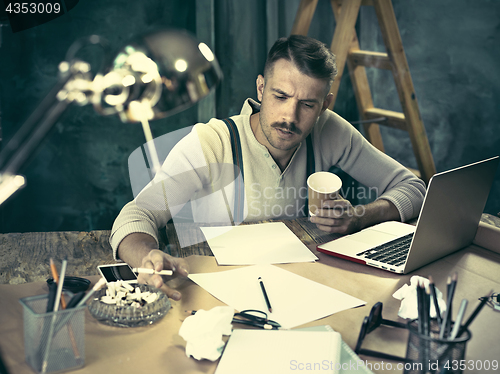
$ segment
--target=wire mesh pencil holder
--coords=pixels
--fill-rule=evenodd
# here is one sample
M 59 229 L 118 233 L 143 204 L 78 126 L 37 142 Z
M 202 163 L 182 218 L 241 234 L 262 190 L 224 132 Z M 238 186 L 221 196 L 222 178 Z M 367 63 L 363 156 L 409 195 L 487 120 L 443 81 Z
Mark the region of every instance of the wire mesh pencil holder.
M 439 339 L 439 324 L 434 320 L 431 321 L 429 335 L 423 334 L 419 332 L 418 320 L 413 320 L 408 323 L 407 327 L 409 331 L 409 335 L 406 356 L 407 362 L 404 367 L 404 374 L 431 373 L 442 374 L 440 373 L 455 374 L 459 374 L 463 372 L 463 368 L 461 362 L 465 356 L 466 345 L 471 337 L 471 332 L 467 329 L 463 335 L 453 340 Z
M 48 295 L 40 295 L 21 299 L 20 302 L 23 306 L 23 317 L 24 337 L 25 357 L 26 361 L 36 373 L 57 373 L 76 369 L 84 366 L 85 348 L 85 313 L 86 305 L 56 312 L 46 313 Z

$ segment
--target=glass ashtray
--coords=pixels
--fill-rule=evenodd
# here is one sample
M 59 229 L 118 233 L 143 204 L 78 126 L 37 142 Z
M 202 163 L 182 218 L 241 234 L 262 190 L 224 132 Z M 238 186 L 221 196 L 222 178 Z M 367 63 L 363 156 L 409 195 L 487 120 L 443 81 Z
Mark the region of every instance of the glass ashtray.
M 93 299 L 89 304 L 88 308 L 91 315 L 101 323 L 111 326 L 120 327 L 135 327 L 146 326 L 154 323 L 164 317 L 172 306 L 166 294 L 157 288 L 149 285 L 141 284 L 135 284 L 134 287 L 139 287 L 142 292 L 158 293 L 157 299 L 140 307 L 136 307 L 131 305 L 123 306 L 118 306 L 114 304 L 107 304 L 101 301 L 101 297 L 106 296 L 107 286 L 95 293 Z

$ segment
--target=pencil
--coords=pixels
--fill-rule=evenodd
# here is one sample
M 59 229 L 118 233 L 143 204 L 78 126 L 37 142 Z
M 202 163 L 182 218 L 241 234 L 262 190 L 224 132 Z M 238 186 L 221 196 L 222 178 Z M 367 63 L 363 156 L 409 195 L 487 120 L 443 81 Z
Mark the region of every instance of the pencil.
M 70 325 L 66 325 L 68 326 L 68 331 L 72 346 L 75 357 L 77 360 L 81 357 L 80 356 L 73 330 Z M 59 284 L 59 275 L 57 271 L 57 269 L 52 258 L 50 258 L 50 265 L 51 271 L 54 281 L 58 286 Z M 68 304 L 67 304 L 63 294 L 61 291 L 61 296 L 60 300 L 61 306 L 63 310 L 67 308 Z M 64 287 L 64 281 L 62 281 L 62 287 Z
M 440 325 L 442 322 L 442 320 L 439 305 L 438 303 L 436 291 L 432 276 L 429 276 L 429 285 L 433 301 L 435 309 L 437 322 Z
M 447 288 L 447 306 L 443 320 L 441 326 L 439 337 L 440 339 L 444 339 L 446 334 L 447 337 L 448 335 L 452 317 L 452 304 L 457 280 L 457 276 L 455 273 L 452 281 L 451 277 L 448 277 Z
M 456 273 L 454 274 L 453 274 L 450 286 L 450 289 L 448 297 L 448 302 L 447 309 L 449 312 L 449 317 L 447 320 L 446 329 L 445 333 L 448 335 L 450 332 L 453 315 L 452 313 L 453 303 L 454 294 L 456 289 L 457 281 L 457 273 Z
M 272 309 L 266 290 L 264 284 L 262 280 L 262 277 L 260 277 L 258 278 L 263 295 L 268 309 L 270 313 L 272 313 Z
M 52 258 L 50 258 L 50 267 L 53 279 L 56 284 L 59 284 L 59 276 L 54 262 Z M 66 309 L 66 303 L 64 295 L 61 292 L 61 296 L 60 300 L 62 309 Z

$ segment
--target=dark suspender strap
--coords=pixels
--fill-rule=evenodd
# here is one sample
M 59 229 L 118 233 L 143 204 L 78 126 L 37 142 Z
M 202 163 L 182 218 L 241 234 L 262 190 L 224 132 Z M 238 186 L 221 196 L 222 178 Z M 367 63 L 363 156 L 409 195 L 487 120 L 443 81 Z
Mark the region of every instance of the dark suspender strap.
M 307 172 L 306 181 L 309 176 L 315 172 L 315 163 L 314 152 L 312 142 L 312 138 L 311 134 L 309 134 L 306 139 L 307 153 Z M 306 199 L 303 211 L 304 216 L 308 217 L 308 199 Z
M 233 217 L 234 222 L 237 223 L 242 222 L 244 217 L 244 174 L 242 154 L 240 139 L 238 130 L 233 120 L 229 118 L 223 120 L 225 123 L 229 131 L 232 151 L 233 159 L 233 163 L 241 174 L 241 179 L 237 178 L 235 180 L 235 193 Z
M 236 222 L 243 222 L 244 206 L 244 172 L 242 154 L 239 133 L 234 121 L 229 118 L 223 120 L 228 128 L 230 134 L 230 138 L 233 157 L 233 163 L 239 170 L 241 174 L 241 180 L 237 178 L 235 180 L 235 195 L 233 219 Z M 315 172 L 315 160 L 311 134 L 309 134 L 306 139 L 307 157 L 307 178 Z M 307 210 L 303 209 L 304 216 L 307 216 Z M 308 207 L 308 203 L 307 199 L 304 208 Z
M 312 142 L 312 138 L 311 134 L 309 134 L 306 139 L 307 151 L 307 178 L 312 174 L 315 172 L 315 161 L 313 147 Z

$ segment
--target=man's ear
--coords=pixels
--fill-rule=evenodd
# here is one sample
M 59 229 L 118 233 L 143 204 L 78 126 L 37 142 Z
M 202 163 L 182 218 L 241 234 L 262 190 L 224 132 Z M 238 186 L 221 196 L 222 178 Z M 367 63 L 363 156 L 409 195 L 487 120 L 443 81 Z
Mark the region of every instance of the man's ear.
M 333 96 L 334 97 L 332 93 L 329 93 L 326 97 L 323 103 L 322 110 L 321 109 L 321 114 L 329 107 L 333 100 Z
M 261 103 L 262 99 L 264 90 L 265 81 L 263 76 L 262 75 L 258 75 L 256 82 L 257 94 L 258 99 Z

